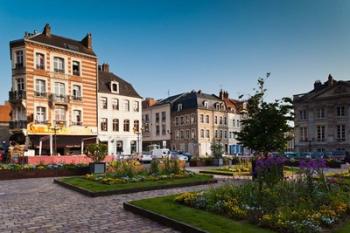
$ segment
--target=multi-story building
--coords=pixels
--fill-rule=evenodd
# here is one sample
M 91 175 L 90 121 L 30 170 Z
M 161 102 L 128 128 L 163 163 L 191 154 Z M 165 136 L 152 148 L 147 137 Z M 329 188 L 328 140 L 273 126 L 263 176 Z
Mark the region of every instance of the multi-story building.
M 9 123 L 11 119 L 10 115 L 11 113 L 11 107 L 10 103 L 6 101 L 3 105 L 0 105 L 0 146 L 3 141 L 4 141 L 7 143 L 9 139 L 10 136 L 9 131 Z
M 96 98 L 97 84 L 97 58 L 92 48 L 92 38 L 90 33 L 81 40 L 74 40 L 52 34 L 51 27 L 47 24 L 41 33 L 25 33 L 24 38 L 10 42 L 10 52 L 12 68 L 12 86 L 9 96 L 9 100 L 12 105 L 12 118 L 10 124 L 11 132 L 19 137 L 12 137 L 20 139 L 25 136 L 28 149 L 35 149 L 37 155 L 39 148 L 42 148 L 41 154 L 63 154 L 80 153 L 81 142 L 85 139 L 97 136 L 97 117 L 96 110 L 97 102 Z
M 350 81 L 336 81 L 330 74 L 326 82 L 317 81 L 314 83 L 314 87 L 310 92 L 298 95 L 294 95 L 295 131 L 294 129 L 295 141 L 295 150 L 300 152 L 311 151 L 330 151 L 341 150 L 350 152 L 350 136 L 349 132 L 350 126 Z
M 142 98 L 135 90 L 131 84 L 109 71 L 109 64 L 103 64 L 99 69 L 98 105 L 98 136 L 99 140 L 108 144 L 108 153 L 111 155 L 128 155 L 135 154 L 142 151 L 142 134 L 141 130 L 142 118 Z
M 211 146 L 213 142 L 217 142 L 223 144 L 225 149 L 225 153 L 230 154 L 237 154 L 243 152 L 241 148 L 236 141 L 234 132 L 238 132 L 240 129 L 239 125 L 241 109 L 239 102 L 228 98 L 228 93 L 221 91 L 219 96 L 202 93 L 201 91 L 193 91 L 188 93 L 184 93 L 172 103 L 171 114 L 172 121 L 171 126 L 172 137 L 171 142 L 171 149 L 178 150 L 187 151 L 195 155 L 202 156 L 211 155 Z M 231 124 L 235 118 L 235 126 L 231 125 Z

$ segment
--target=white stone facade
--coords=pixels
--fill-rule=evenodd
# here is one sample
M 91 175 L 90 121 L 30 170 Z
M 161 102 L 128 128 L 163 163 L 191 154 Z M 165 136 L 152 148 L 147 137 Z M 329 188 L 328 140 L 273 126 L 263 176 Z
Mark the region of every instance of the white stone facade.
M 133 97 L 123 96 L 118 94 L 98 93 L 98 136 L 99 140 L 108 144 L 108 155 L 129 155 L 136 154 L 142 151 L 142 136 L 141 132 L 142 122 L 142 99 Z M 104 103 L 107 99 L 107 104 L 106 109 Z M 104 123 L 106 118 L 108 123 Z M 126 123 L 126 122 L 128 122 L 128 127 Z M 115 122 L 118 121 L 118 124 Z

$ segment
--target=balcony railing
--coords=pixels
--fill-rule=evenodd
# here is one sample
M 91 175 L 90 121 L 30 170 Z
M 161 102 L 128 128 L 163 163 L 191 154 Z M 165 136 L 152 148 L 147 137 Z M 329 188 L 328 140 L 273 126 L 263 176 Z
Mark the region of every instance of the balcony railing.
M 22 90 L 18 91 L 10 91 L 9 94 L 9 99 L 10 103 L 19 103 L 17 102 L 24 100 L 22 99 L 26 99 L 26 91 Z
M 9 124 L 9 128 L 12 129 L 23 129 L 27 127 L 27 121 L 23 120 L 18 120 L 20 121 L 10 121 Z
M 46 120 L 35 120 L 35 124 L 48 124 L 48 121 Z
M 35 91 L 35 96 L 38 97 L 47 97 L 47 93 L 45 92 L 39 92 Z
M 71 99 L 75 101 L 82 101 L 82 97 L 80 96 L 73 96 L 75 95 L 71 96 Z
M 63 95 L 61 95 L 51 94 L 49 98 L 50 102 L 60 104 L 67 104 L 69 101 L 69 96 Z
M 40 70 L 44 70 L 44 64 L 37 64 L 36 67 L 36 69 Z
M 25 67 L 23 63 L 19 63 L 15 64 L 15 66 L 12 70 L 13 75 L 20 74 L 24 73 L 25 71 Z
M 74 126 L 81 126 L 84 124 L 80 121 L 78 122 L 71 122 L 71 125 Z

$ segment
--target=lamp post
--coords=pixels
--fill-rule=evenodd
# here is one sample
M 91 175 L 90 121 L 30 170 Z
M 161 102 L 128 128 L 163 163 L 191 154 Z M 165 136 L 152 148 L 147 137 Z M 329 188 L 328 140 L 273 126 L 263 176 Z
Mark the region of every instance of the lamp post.
M 140 137 L 142 133 L 141 133 L 143 129 L 144 128 L 139 129 L 138 127 L 134 127 L 133 130 L 134 132 L 137 136 L 137 145 L 136 150 L 137 154 L 140 154 Z
M 54 131 L 54 155 L 57 155 L 57 131 L 62 128 L 59 126 L 57 126 L 56 122 L 55 124 L 53 127 L 49 128 Z

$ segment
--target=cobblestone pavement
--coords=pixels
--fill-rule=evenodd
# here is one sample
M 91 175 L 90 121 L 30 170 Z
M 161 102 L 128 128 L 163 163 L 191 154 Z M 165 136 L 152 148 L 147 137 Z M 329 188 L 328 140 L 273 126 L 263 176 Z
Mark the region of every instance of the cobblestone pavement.
M 208 188 L 208 185 L 142 192 L 138 193 L 94 198 L 87 197 L 73 191 L 64 188 L 53 183 L 53 178 L 38 178 L 36 179 L 26 179 L 7 181 L 0 181 L 0 232 L 89 232 L 117 232 L 121 233 L 128 232 L 142 233 L 151 232 L 176 232 L 176 231 L 126 211 L 122 207 L 122 203 L 126 201 L 182 192 L 199 190 Z M 221 185 L 225 181 L 220 181 L 217 185 Z

